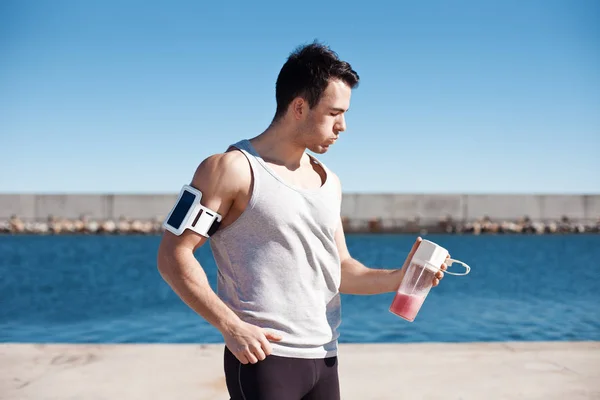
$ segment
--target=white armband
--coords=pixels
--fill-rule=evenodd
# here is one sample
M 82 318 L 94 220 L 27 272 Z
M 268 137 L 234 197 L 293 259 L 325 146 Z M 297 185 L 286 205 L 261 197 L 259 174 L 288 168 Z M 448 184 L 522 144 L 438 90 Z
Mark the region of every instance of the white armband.
M 200 204 L 202 193 L 197 189 L 188 185 L 184 185 L 180 192 L 176 203 L 163 223 L 163 227 L 167 230 L 178 236 L 182 234 L 187 228 L 207 238 L 214 234 L 218 228 L 222 218 L 220 214 Z

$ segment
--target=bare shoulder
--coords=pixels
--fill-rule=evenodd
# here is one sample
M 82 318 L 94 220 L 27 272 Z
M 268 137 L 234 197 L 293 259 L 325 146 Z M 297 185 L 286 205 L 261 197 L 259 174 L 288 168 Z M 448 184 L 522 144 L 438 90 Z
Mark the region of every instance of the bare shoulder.
M 245 156 L 238 151 L 230 151 L 223 153 L 215 154 L 208 157 L 200 163 L 195 172 L 192 181 L 192 185 L 208 196 L 224 196 L 226 197 L 234 195 L 251 183 L 251 172 Z
M 337 188 L 341 195 L 342 190 L 342 186 L 341 181 L 338 175 L 329 169 L 328 170 L 328 178 L 332 180 L 332 182 Z
M 231 151 L 212 155 L 203 160 L 197 168 L 190 184 L 202 192 L 201 204 L 219 213 L 225 220 L 234 202 L 240 193 L 247 192 L 251 182 L 251 171 L 245 156 L 238 151 Z M 163 258 L 173 254 L 179 248 L 185 248 L 193 251 L 204 244 L 207 239 L 202 236 L 188 230 L 178 237 L 166 231 L 161 244 L 159 254 Z

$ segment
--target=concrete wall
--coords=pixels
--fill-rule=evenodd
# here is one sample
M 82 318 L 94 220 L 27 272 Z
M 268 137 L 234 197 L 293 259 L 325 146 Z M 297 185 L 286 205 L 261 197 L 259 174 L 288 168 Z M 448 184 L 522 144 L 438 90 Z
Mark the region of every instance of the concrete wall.
M 443 217 L 449 216 L 458 221 L 470 221 L 487 215 L 493 220 L 514 220 L 527 215 L 533 220 L 557 220 L 564 215 L 573 220 L 600 220 L 600 195 L 471 195 L 375 194 L 358 194 L 346 193 L 343 198 L 341 214 L 355 220 L 365 220 L 377 218 L 393 222 L 418 219 L 422 222 L 436 221 Z M 61 194 L 52 195 L 16 194 L 0 194 L 0 219 L 5 220 L 13 214 L 27 220 L 44 220 L 50 215 L 72 218 L 85 214 L 94 219 L 117 219 L 122 216 L 139 219 L 163 218 L 170 210 L 178 194 L 136 195 L 83 195 Z
M 106 196 L 84 195 L 68 195 L 39 195 L 35 196 L 35 215 L 36 219 L 44 219 L 49 215 L 58 216 L 68 218 L 76 218 L 83 214 L 85 214 L 94 219 L 105 219 L 108 214 L 109 203 L 110 199 Z
M 465 197 L 461 195 L 421 195 L 399 194 L 376 194 L 372 195 L 360 194 L 344 194 L 342 205 L 342 214 L 352 219 L 363 219 L 381 218 L 389 220 L 403 220 L 418 219 L 422 221 L 435 220 L 448 215 L 457 220 L 462 220 L 465 215 Z
M 13 195 L 0 195 L 0 219 L 6 219 L 11 215 L 17 215 L 24 219 L 34 219 L 36 216 L 36 209 L 35 205 L 36 199 L 36 195 L 22 195 L 17 194 Z
M 108 215 L 111 215 L 114 220 L 122 216 L 139 219 L 146 219 L 159 218 L 162 220 L 169 212 L 177 199 L 177 194 L 171 195 L 116 195 L 110 196 L 112 207 Z
M 583 197 L 583 201 L 585 217 L 587 219 L 592 219 L 600 217 L 600 196 L 596 195 L 588 195 Z

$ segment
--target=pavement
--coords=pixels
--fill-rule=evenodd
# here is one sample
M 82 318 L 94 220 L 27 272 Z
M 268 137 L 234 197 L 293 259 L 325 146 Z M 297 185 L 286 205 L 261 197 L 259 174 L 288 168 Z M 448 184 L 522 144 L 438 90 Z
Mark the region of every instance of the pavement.
M 600 399 L 600 342 L 505 342 L 481 343 L 340 344 L 339 367 L 342 396 L 344 400 L 393 399 L 495 400 L 524 399 L 565 400 Z M 117 399 L 122 400 L 145 399 L 228 399 L 223 373 L 223 345 L 159 344 L 22 344 L 2 343 L 0 347 L 0 400 L 55 399 Z

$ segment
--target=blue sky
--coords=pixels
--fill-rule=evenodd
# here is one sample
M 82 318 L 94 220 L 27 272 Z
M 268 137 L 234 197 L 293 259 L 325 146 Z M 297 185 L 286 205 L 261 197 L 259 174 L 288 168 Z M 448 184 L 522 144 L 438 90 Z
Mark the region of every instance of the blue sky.
M 155 193 L 176 192 L 189 181 L 197 165 L 210 154 L 224 151 L 230 143 L 261 133 L 270 123 L 275 109 L 274 84 L 281 65 L 296 46 L 317 39 L 327 44 L 360 73 L 362 83 L 353 93 L 345 134 L 321 159 L 341 177 L 345 192 L 448 193 L 600 193 L 600 3 L 593 1 L 422 1 L 304 2 L 98 1 L 12 1 L 0 2 L 0 193 Z

